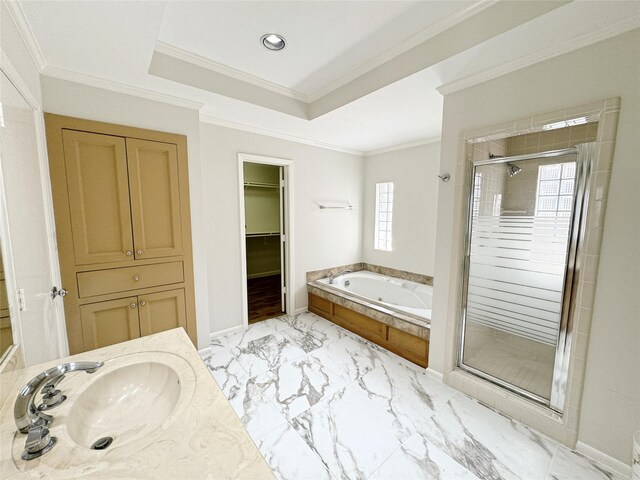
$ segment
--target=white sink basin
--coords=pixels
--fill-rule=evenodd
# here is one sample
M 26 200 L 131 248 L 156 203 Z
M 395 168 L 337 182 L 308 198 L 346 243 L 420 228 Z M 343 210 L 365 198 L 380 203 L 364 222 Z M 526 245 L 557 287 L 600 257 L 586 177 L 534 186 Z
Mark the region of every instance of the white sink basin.
M 73 402 L 67 420 L 67 431 L 70 439 L 80 446 L 89 448 L 98 440 L 104 437 L 113 437 L 113 447 L 124 444 L 139 437 L 151 434 L 167 420 L 175 409 L 180 397 L 181 386 L 178 374 L 170 365 L 153 361 L 140 362 L 109 370 L 90 384 Z M 103 368 L 110 368 L 107 362 Z
M 12 450 L 14 464 L 19 471 L 26 472 L 36 467 L 45 472 L 65 471 L 64 478 L 82 477 L 106 467 L 105 457 L 123 459 L 134 456 L 152 442 L 179 418 L 192 399 L 196 386 L 195 373 L 189 362 L 180 356 L 165 352 L 145 352 L 121 356 L 106 360 L 103 367 L 92 374 L 80 372 L 70 374 L 58 386 L 68 398 L 59 406 L 47 412 L 55 417 L 49 432 L 58 439 L 55 447 L 35 461 L 27 462 L 20 459 L 25 439 L 24 435 L 15 435 Z M 106 437 L 113 439 L 107 448 L 100 450 L 90 448 L 96 441 Z

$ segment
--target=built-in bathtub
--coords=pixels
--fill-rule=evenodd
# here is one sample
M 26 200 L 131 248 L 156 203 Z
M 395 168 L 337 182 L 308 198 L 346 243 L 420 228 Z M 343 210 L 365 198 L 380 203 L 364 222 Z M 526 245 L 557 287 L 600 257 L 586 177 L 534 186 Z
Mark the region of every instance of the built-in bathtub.
M 316 280 L 320 283 L 347 292 L 352 295 L 362 298 L 375 305 L 379 305 L 390 310 L 411 315 L 428 324 L 431 318 L 432 292 L 433 286 L 367 271 L 358 271 L 339 276 L 331 282 L 330 277 Z
M 334 276 L 345 269 L 341 267 L 308 273 L 307 291 L 309 295 L 308 310 L 319 315 L 422 366 L 427 366 L 430 329 L 432 286 L 428 284 L 414 281 L 429 277 L 366 264 L 356 264 L 348 268 L 354 272 Z M 374 269 L 383 273 L 373 272 Z

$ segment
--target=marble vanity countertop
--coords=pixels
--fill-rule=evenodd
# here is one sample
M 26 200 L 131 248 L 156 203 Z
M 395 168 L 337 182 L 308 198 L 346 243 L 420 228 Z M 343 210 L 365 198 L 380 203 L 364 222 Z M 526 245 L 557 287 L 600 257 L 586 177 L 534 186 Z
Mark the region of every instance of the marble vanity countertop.
M 188 479 L 274 479 L 273 473 L 207 369 L 184 330 L 180 328 L 29 367 L 19 371 L 10 393 L 0 411 L 0 479 L 43 478 L 60 479 L 75 478 L 108 479 L 123 478 Z M 67 442 L 62 446 L 67 420 L 64 403 L 73 403 L 74 394 L 82 391 L 92 379 L 84 372 L 71 373 L 58 385 L 70 399 L 49 412 L 55 418 L 50 430 L 52 435 L 61 437 L 53 449 L 39 458 L 26 462 L 19 458 L 27 435 L 16 433 L 13 410 L 18 391 L 34 376 L 50 367 L 73 361 L 124 361 L 130 355 L 142 355 L 147 358 L 175 356 L 181 357 L 183 368 L 189 370 L 186 376 L 193 385 L 181 385 L 193 394 L 176 415 L 175 420 L 156 429 L 149 436 L 119 447 L 98 451 Z

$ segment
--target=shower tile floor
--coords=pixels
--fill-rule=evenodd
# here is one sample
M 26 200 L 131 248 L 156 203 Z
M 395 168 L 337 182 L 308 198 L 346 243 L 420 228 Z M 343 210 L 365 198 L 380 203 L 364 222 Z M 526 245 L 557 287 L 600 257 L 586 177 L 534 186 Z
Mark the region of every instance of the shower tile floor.
M 215 339 L 204 359 L 213 376 L 278 478 L 283 479 L 422 479 L 623 480 L 620 476 L 513 420 L 492 410 L 426 374 L 425 370 L 311 313 L 283 316 L 251 325 L 247 331 Z

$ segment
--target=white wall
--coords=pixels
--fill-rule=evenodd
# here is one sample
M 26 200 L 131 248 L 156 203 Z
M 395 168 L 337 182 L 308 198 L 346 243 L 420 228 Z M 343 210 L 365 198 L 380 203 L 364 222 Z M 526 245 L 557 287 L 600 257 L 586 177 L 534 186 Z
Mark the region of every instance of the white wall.
M 444 102 L 441 165 L 441 171 L 451 171 L 456 181 L 455 165 L 461 155 L 460 140 L 463 130 L 500 123 L 620 95 L 622 101 L 597 282 L 579 433 L 580 441 L 628 464 L 630 460 L 632 431 L 640 429 L 640 251 L 640 165 L 637 140 L 640 124 L 640 29 L 446 96 Z M 460 268 L 462 259 L 452 257 L 452 240 L 455 236 L 454 215 L 454 181 L 439 190 L 438 207 L 434 299 L 429 367 L 441 373 L 446 369 L 446 330 L 457 320 L 456 299 L 450 286 L 450 273 Z
M 209 322 L 209 303 L 207 285 L 206 257 L 202 193 L 203 189 L 199 134 L 199 115 L 197 111 L 66 81 L 43 76 L 41 80 L 44 108 L 46 112 L 88 119 L 186 135 L 189 160 L 189 176 L 193 246 L 198 348 L 203 348 L 208 344 Z
M 306 282 L 306 271 L 361 261 L 362 201 L 363 157 L 208 124 L 202 122 L 200 135 L 203 166 L 205 229 L 209 280 L 211 333 L 241 325 L 241 271 L 239 215 L 238 152 L 294 160 L 294 222 L 295 274 L 293 289 L 296 310 L 307 305 Z M 353 211 L 319 210 L 318 202 L 348 202 L 356 207 Z
M 440 160 L 440 142 L 365 157 L 364 171 L 364 201 L 363 262 L 433 276 L 434 272 L 438 187 L 439 179 L 437 178 Z M 392 251 L 388 252 L 374 249 L 375 197 L 376 183 L 394 181 L 394 196 L 392 233 L 393 237 Z

